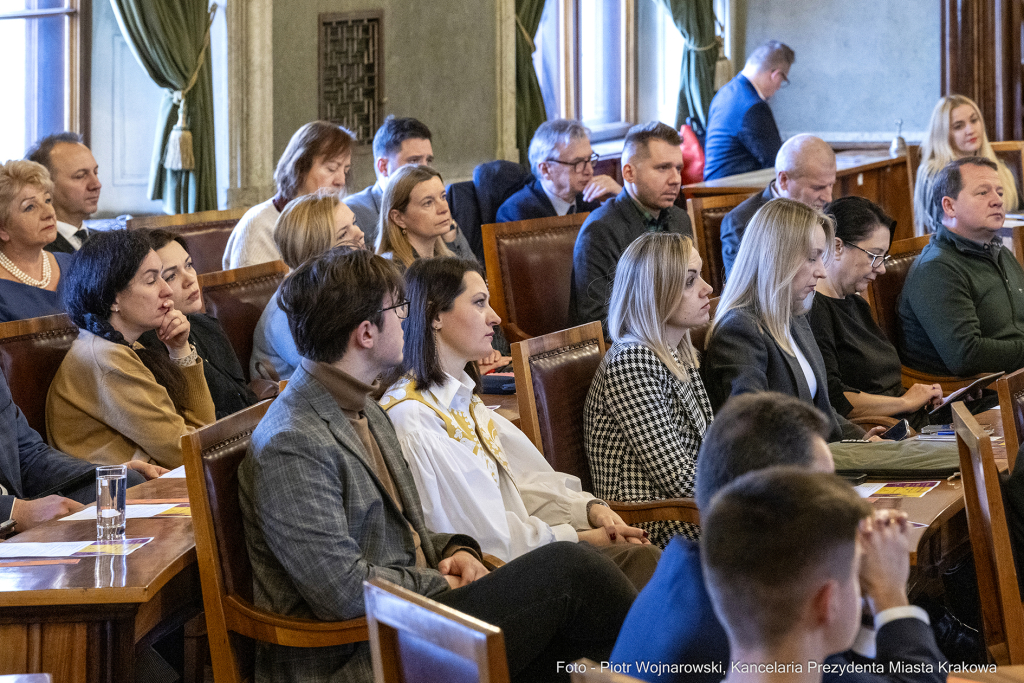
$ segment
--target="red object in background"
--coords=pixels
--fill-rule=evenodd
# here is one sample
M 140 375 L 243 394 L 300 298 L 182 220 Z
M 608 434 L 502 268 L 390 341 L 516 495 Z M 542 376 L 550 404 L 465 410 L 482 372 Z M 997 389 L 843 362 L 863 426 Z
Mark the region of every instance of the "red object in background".
M 704 152 L 695 133 L 689 125 L 684 125 L 680 130 L 682 141 L 680 147 L 682 151 L 684 166 L 682 174 L 682 185 L 703 182 L 703 172 L 705 160 Z

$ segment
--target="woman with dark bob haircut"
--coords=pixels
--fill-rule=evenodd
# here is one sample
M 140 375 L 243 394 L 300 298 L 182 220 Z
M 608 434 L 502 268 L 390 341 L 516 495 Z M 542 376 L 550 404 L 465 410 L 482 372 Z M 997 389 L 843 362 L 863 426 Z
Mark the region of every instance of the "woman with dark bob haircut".
M 180 436 L 216 420 L 215 410 L 204 375 L 204 364 L 189 341 L 191 327 L 185 314 L 174 307 L 171 288 L 161 276 L 161 260 L 152 247 L 148 234 L 138 231 L 117 230 L 94 235 L 78 252 L 68 273 L 63 295 L 65 310 L 81 331 L 58 370 L 48 392 L 46 408 L 47 437 L 51 445 L 74 456 L 100 464 L 117 464 L 143 461 L 171 468 L 181 465 Z M 140 335 L 154 329 L 167 352 L 150 350 L 137 343 Z
M 159 229 L 144 231 L 161 262 L 161 276 L 171 289 L 174 308 L 186 315 L 190 326 L 189 342 L 194 345 L 203 363 L 204 373 L 216 411 L 217 419 L 222 418 L 255 404 L 259 399 L 246 382 L 240 362 L 228 338 L 217 319 L 205 313 L 202 292 L 185 239 L 179 234 Z M 163 352 L 165 347 L 154 329 L 143 334 L 138 341 L 148 348 Z M 269 389 L 274 384 L 266 380 L 257 380 L 263 390 Z
M 487 408 L 475 392 L 474 361 L 488 353 L 498 317 L 489 305 L 489 293 L 477 263 L 452 257 L 415 260 L 405 273 L 410 315 L 406 321 L 403 368 L 407 374 L 388 390 L 380 401 L 395 427 L 403 453 L 413 473 L 428 526 L 436 531 L 466 533 L 477 539 L 483 550 L 507 562 L 537 547 L 557 541 L 586 541 L 606 552 L 639 588 L 647 582 L 661 553 L 647 541 L 644 531 L 627 525 L 604 502 L 581 490 L 579 478 L 554 471 L 530 440 L 509 421 Z

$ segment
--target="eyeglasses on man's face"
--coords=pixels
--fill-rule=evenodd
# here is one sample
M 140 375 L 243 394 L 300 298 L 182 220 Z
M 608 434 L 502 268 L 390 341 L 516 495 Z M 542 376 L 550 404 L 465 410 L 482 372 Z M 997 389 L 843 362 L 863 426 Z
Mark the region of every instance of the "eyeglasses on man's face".
M 561 165 L 570 166 L 575 173 L 582 173 L 589 163 L 592 167 L 598 160 L 600 156 L 596 153 L 592 153 L 589 157 L 570 161 L 564 161 L 557 159 L 548 159 L 547 161 Z
M 408 317 L 410 310 L 410 302 L 404 299 L 401 301 L 391 306 L 381 309 L 378 313 L 384 313 L 390 310 L 394 310 L 399 319 L 405 319 Z
M 886 266 L 891 262 L 892 258 L 890 255 L 884 253 L 882 254 L 877 254 L 867 250 L 855 244 L 848 242 L 843 243 L 857 249 L 868 255 L 871 259 L 871 268 L 873 269 L 882 266 Z

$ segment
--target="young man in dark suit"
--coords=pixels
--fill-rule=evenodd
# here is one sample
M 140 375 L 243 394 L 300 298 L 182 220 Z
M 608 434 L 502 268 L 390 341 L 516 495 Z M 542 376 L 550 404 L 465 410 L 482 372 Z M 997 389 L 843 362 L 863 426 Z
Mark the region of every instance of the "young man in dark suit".
M 54 184 L 53 203 L 57 216 L 58 235 L 55 241 L 45 247 L 47 251 L 71 253 L 77 251 L 89 236 L 89 232 L 83 225 L 84 221 L 97 210 L 102 185 L 98 177 L 98 166 L 90 149 L 84 144 L 80 134 L 69 132 L 44 137 L 31 148 L 26 158 L 41 164 L 47 168 Z

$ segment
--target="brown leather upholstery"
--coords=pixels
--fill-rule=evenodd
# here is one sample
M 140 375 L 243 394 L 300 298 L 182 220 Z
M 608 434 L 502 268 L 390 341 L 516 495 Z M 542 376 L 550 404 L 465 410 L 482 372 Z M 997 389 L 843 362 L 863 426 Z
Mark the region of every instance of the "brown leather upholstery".
M 878 325 L 892 344 L 899 348 L 900 330 L 898 304 L 907 275 L 914 261 L 929 241 L 931 237 L 926 236 L 893 242 L 890 252 L 892 259 L 886 266 L 886 273 L 877 276 L 870 286 L 871 296 Z
M 697 197 L 686 201 L 686 208 L 691 220 L 698 250 L 703 262 L 702 277 L 713 289 L 713 294 L 720 295 L 724 284 L 724 266 L 722 258 L 721 225 L 726 214 L 752 195 L 748 194 L 736 194 L 710 197 Z
M 0 367 L 6 377 L 14 401 L 25 415 L 30 426 L 45 438 L 45 408 L 48 389 L 64 357 L 80 331 L 65 314 L 44 317 L 14 321 L 0 324 Z
M 243 268 L 200 275 L 199 281 L 207 313 L 217 318 L 221 324 L 241 364 L 245 378 L 249 381 L 249 363 L 252 352 L 254 330 L 264 309 L 289 271 L 281 260 Z
M 182 235 L 185 239 L 197 274 L 220 271 L 222 267 L 222 258 L 231 232 L 247 209 L 243 208 L 224 211 L 209 211 L 190 214 L 181 214 L 169 216 L 149 216 L 129 219 L 127 223 L 128 229 L 160 228 Z
M 514 342 L 564 329 L 569 326 L 569 299 L 573 250 L 578 232 L 589 213 L 582 213 L 558 217 L 486 225 L 482 226 L 487 277 L 494 309 L 502 319 L 502 328 L 508 340 Z

